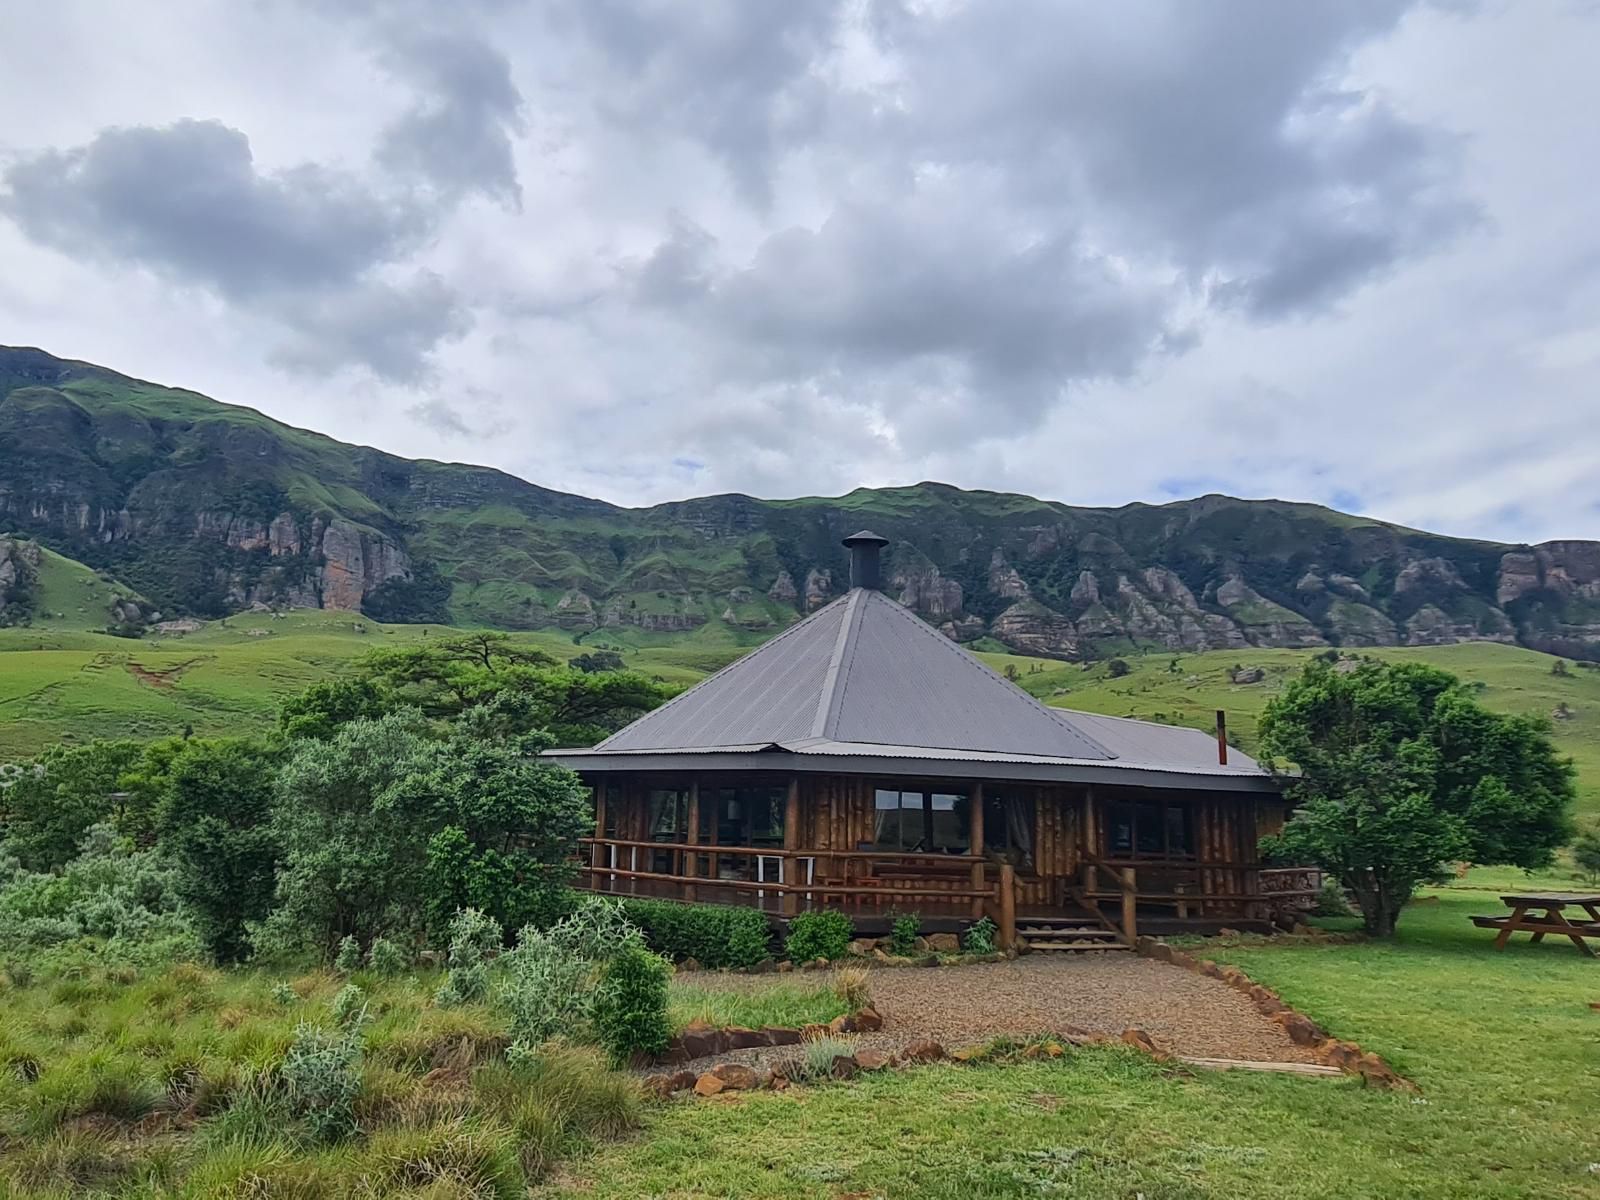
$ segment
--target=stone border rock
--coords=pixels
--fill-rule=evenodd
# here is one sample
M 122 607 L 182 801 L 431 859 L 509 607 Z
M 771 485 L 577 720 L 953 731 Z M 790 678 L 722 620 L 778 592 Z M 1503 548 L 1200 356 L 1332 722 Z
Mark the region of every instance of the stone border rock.
M 1258 1012 L 1279 1024 L 1293 1043 L 1313 1050 L 1322 1063 L 1363 1078 L 1368 1085 L 1387 1089 L 1420 1092 L 1415 1083 L 1401 1076 L 1378 1055 L 1365 1051 L 1356 1043 L 1333 1038 L 1314 1021 L 1290 1007 L 1273 991 L 1255 982 L 1239 968 L 1232 966 L 1222 967 L 1212 960 L 1200 958 L 1150 937 L 1138 937 L 1135 950 L 1140 955 L 1219 980 L 1248 997 Z
M 806 1040 L 827 1035 L 875 1032 L 882 1030 L 883 1018 L 871 1005 L 854 1013 L 840 1016 L 825 1024 L 810 1024 L 794 1028 L 768 1026 L 757 1029 L 739 1026 L 714 1027 L 703 1021 L 692 1022 L 670 1041 L 666 1050 L 652 1061 L 657 1065 L 679 1065 L 744 1049 L 797 1045 Z

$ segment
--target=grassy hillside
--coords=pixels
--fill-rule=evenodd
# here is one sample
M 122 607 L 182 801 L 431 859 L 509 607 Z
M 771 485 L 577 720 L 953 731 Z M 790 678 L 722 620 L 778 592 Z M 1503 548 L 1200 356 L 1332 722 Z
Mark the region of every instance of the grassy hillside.
M 180 733 L 187 724 L 203 735 L 268 728 L 280 700 L 341 669 L 375 647 L 402 644 L 450 632 L 446 626 L 386 625 L 353 615 L 302 609 L 282 615 L 242 614 L 182 636 L 153 634 L 136 642 L 94 631 L 85 621 L 116 588 L 65 559 L 40 574 L 51 615 L 24 629 L 0 630 L 0 761 L 32 753 L 55 741 L 119 736 L 154 737 Z M 979 655 L 997 670 L 1015 667 L 1020 685 L 1053 705 L 1211 729 L 1216 708 L 1227 710 L 1232 740 L 1252 751 L 1259 712 L 1314 651 L 1254 650 L 1129 657 L 1129 674 L 1113 679 L 1106 663 L 1082 666 L 988 651 Z M 1504 645 L 1473 643 L 1450 646 L 1368 651 L 1384 658 L 1428 661 L 1481 686 L 1481 700 L 1493 709 L 1549 715 L 1564 702 L 1572 717 L 1554 722 L 1557 744 L 1579 765 L 1580 809 L 1588 818 L 1600 817 L 1600 671 L 1571 664 L 1566 675 L 1553 675 L 1550 655 Z M 564 659 L 600 645 L 620 648 L 629 666 L 675 683 L 692 683 L 738 656 L 757 640 L 722 626 L 707 626 L 686 634 L 653 634 L 638 630 L 579 638 L 556 630 L 513 634 L 514 640 Z M 1260 667 L 1266 676 L 1259 684 L 1235 685 L 1228 676 L 1235 665 Z

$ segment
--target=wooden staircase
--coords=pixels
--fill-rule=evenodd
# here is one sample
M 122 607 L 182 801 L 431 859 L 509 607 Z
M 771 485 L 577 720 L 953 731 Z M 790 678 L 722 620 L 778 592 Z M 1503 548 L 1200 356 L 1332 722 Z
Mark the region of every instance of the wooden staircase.
M 1068 952 L 1075 953 L 1126 952 L 1132 949 L 1108 922 L 1090 912 L 1079 915 L 1020 917 L 1016 920 L 1018 940 L 1025 944 L 1030 952 Z

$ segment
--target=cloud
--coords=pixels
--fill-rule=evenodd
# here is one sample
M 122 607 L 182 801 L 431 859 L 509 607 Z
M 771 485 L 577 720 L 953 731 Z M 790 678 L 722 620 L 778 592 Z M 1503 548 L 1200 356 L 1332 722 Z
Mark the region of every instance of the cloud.
M 247 136 L 216 121 L 182 120 L 166 127 L 106 128 L 84 146 L 25 157 L 6 169 L 0 207 L 32 240 L 72 255 L 143 268 L 212 293 L 283 324 L 290 338 L 274 357 L 295 367 L 331 370 L 348 361 L 361 361 L 381 378 L 407 382 L 423 373 L 427 352 L 442 339 L 462 332 L 465 320 L 453 290 L 437 277 L 402 271 L 399 283 L 379 277 L 378 269 L 413 252 L 432 229 L 433 215 L 404 195 L 385 195 L 354 176 L 310 164 L 268 173 L 257 170 Z

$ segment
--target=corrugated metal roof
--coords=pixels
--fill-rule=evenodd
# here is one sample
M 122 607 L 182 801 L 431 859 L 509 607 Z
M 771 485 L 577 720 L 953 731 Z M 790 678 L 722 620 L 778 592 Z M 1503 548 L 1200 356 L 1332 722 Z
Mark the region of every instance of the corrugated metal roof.
M 1217 764 L 1214 738 L 1198 730 L 1046 707 L 893 600 L 874 590 L 857 588 L 598 745 L 590 754 L 755 753 L 778 749 L 800 755 L 844 755 L 1049 764 L 1105 764 L 1137 769 L 1225 775 L 1265 775 L 1253 758 L 1231 748 L 1227 767 Z

